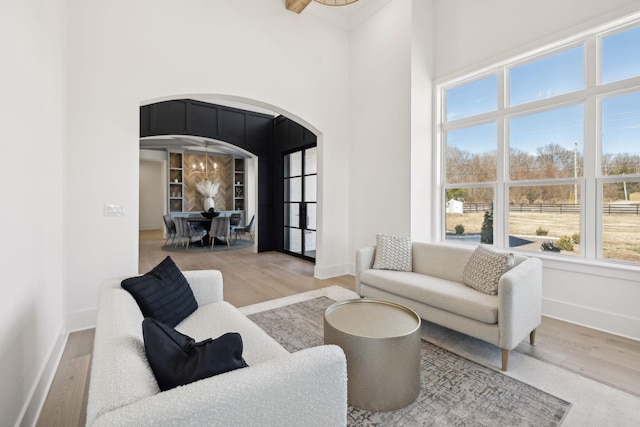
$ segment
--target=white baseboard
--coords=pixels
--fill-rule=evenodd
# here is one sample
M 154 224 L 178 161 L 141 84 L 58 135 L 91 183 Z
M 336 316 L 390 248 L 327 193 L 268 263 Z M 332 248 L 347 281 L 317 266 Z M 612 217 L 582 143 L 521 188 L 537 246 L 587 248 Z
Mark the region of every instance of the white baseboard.
M 87 329 L 90 328 L 95 327 L 97 318 L 97 308 L 89 309 L 66 314 L 66 319 L 67 331 L 70 332 Z
M 66 345 L 68 334 L 61 330 L 57 339 L 54 343 L 44 364 L 41 369 L 31 390 L 16 424 L 16 426 L 27 427 L 32 427 L 36 425 L 38 418 L 43 407 Z
M 348 264 L 338 264 L 340 265 L 326 266 L 320 266 L 316 265 L 314 268 L 314 277 L 320 279 L 326 279 L 346 274 L 348 274 Z
M 560 301 L 542 298 L 542 309 L 543 315 L 593 329 L 635 340 L 640 340 L 640 319 L 631 318 L 614 313 L 598 310 L 588 307 L 580 306 Z

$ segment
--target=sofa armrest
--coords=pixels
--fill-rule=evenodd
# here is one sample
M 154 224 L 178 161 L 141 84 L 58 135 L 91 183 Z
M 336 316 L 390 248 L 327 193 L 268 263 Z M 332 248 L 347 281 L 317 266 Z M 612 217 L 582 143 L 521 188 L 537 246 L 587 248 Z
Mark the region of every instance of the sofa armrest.
M 356 255 L 356 269 L 355 273 L 356 285 L 356 292 L 360 295 L 360 285 L 361 283 L 359 277 L 360 272 L 367 269 L 371 269 L 373 266 L 375 258 L 375 254 L 376 246 L 367 246 L 357 250 Z
M 528 258 L 507 272 L 500 278 L 498 286 L 498 306 L 499 346 L 504 349 L 510 350 L 514 348 L 533 330 L 541 323 L 542 264 L 539 258 Z
M 104 414 L 96 420 L 94 426 L 168 426 L 183 425 L 238 426 L 260 425 L 271 426 L 346 426 L 347 398 L 346 360 L 343 352 L 338 346 L 328 345 L 306 349 L 287 356 L 199 381 L 152 396 Z
M 189 284 L 194 294 L 196 300 L 199 306 L 223 300 L 223 280 L 221 272 L 218 270 L 196 270 L 194 271 L 184 271 L 182 272 Z

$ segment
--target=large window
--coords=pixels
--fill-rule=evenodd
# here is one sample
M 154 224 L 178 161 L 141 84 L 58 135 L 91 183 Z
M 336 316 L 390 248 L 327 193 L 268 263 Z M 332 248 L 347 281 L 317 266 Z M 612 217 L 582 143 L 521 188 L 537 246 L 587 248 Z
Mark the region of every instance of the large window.
M 440 86 L 441 100 L 438 129 L 442 149 L 440 185 L 443 217 L 441 230 L 444 241 L 473 244 L 484 243 L 530 251 L 543 251 L 547 254 L 640 264 L 640 117 L 640 23 L 636 22 L 602 32 L 595 31 L 564 45 L 559 44 L 530 56 L 498 64 L 492 69 Z

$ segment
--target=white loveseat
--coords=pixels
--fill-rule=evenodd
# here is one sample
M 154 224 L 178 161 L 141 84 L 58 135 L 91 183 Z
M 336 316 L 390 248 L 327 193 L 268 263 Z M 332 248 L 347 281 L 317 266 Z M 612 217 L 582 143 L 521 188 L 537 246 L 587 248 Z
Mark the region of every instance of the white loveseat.
M 120 286 L 122 279 L 107 280 L 102 286 L 100 292 L 87 413 L 87 426 L 175 426 L 180 425 L 203 426 L 333 426 L 346 425 L 347 395 L 346 360 L 343 351 L 337 346 L 320 346 L 293 353 L 287 351 L 233 306 L 223 300 L 223 282 L 221 272 L 214 270 L 183 272 L 193 292 L 199 308 L 176 326 L 177 330 L 199 341 L 208 338 L 215 338 L 227 332 L 240 332 L 244 346 L 243 356 L 249 367 L 236 370 L 161 392 L 146 358 L 141 326 L 143 317 L 134 298 Z
M 542 265 L 539 259 L 516 255 L 513 267 L 501 276 L 498 283 L 498 295 L 488 295 L 463 284 L 463 269 L 476 248 L 417 242 L 412 242 L 412 268 L 410 272 L 373 269 L 376 247 L 370 246 L 359 249 L 356 255 L 356 291 L 360 296 L 382 299 L 402 304 L 416 311 L 421 318 L 496 345 L 502 349 L 502 370 L 507 370 L 509 350 L 514 349 L 528 334 L 532 345 L 535 339 L 535 330 L 541 321 L 541 287 Z

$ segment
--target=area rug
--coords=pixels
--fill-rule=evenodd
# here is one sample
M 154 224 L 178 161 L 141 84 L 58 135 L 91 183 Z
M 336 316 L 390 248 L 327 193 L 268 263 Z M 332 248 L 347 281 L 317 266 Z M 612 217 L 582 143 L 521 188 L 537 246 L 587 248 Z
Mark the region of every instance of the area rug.
M 423 339 L 422 344 L 421 375 L 421 391 L 416 401 L 404 408 L 388 412 L 370 412 L 350 406 L 348 410 L 348 425 L 355 426 L 559 426 L 570 409 L 570 403 L 522 382 L 450 352 Z M 320 297 L 249 315 L 251 319 L 288 350 L 292 352 L 323 344 L 323 314 L 326 308 L 335 301 L 326 297 Z
M 187 253 L 196 253 L 217 252 L 242 249 L 251 247 L 255 244 L 252 240 L 238 239 L 236 240 L 231 240 L 229 246 L 224 242 L 216 242 L 212 251 L 210 246 L 202 246 L 197 242 L 190 244 Z M 169 240 L 169 245 L 162 246 L 162 250 L 169 252 L 185 252 L 185 246 L 178 245 L 176 248 Z

